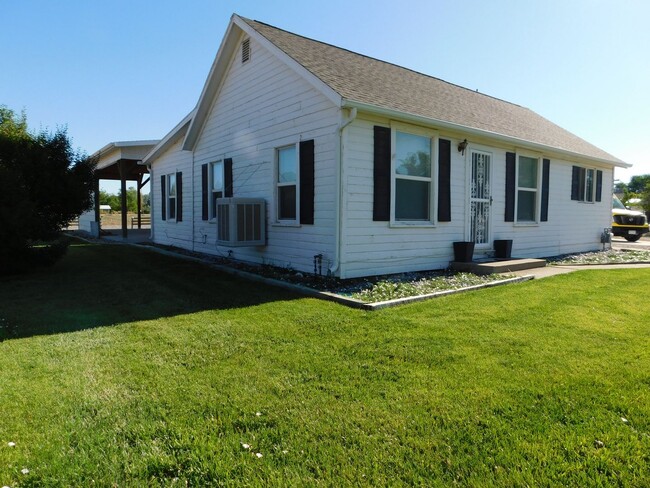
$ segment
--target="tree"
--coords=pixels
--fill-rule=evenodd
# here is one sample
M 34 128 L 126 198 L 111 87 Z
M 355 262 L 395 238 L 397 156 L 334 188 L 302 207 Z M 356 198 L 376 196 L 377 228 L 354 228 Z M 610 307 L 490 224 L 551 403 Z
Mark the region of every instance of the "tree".
M 643 175 L 639 175 L 633 176 L 628 184 L 628 190 L 632 193 L 638 194 L 643 192 L 650 181 L 650 174 Z
M 35 242 L 56 240 L 60 236 L 62 227 L 91 206 L 95 162 L 86 156 L 73 150 L 65 129 L 58 129 L 53 133 L 42 131 L 35 134 L 29 133 L 25 114 L 18 115 L 6 107 L 0 105 L 0 273 L 20 269 L 26 266 L 43 252 L 34 247 Z
M 118 190 L 118 194 L 111 194 L 102 190 L 100 193 L 100 204 L 106 205 L 110 205 L 113 211 L 121 211 L 121 190 Z M 127 190 L 127 212 L 137 213 L 137 190 L 133 187 L 129 187 Z M 143 213 L 148 213 L 150 208 L 149 201 L 149 195 L 147 194 L 142 195 L 142 207 L 141 209 Z

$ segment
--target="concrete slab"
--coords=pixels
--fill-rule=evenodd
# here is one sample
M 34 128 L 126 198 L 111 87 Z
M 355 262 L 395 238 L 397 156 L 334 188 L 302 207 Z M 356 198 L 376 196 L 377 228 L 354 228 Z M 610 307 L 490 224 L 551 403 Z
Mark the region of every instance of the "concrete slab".
M 496 273 L 504 273 L 541 268 L 546 266 L 546 261 L 542 259 L 535 259 L 527 258 L 525 259 L 513 259 L 484 261 L 464 262 L 451 262 L 450 268 L 457 271 L 469 272 L 480 275 L 484 275 Z

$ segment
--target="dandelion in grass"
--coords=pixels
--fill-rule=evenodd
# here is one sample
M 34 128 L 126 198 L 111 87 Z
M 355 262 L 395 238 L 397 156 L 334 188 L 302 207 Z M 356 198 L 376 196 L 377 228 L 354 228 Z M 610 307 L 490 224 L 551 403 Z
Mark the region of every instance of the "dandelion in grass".
M 259 452 L 255 454 L 257 458 L 262 458 L 263 456 L 263 454 Z
M 256 415 L 258 417 L 259 417 L 263 414 L 260 412 L 256 412 L 255 416 Z
M 246 443 L 242 443 L 241 445 L 243 449 L 248 450 L 249 450 L 251 446 L 250 445 Z
M 21 471 L 21 473 L 25 475 L 29 474 L 30 470 L 26 468 L 23 468 Z

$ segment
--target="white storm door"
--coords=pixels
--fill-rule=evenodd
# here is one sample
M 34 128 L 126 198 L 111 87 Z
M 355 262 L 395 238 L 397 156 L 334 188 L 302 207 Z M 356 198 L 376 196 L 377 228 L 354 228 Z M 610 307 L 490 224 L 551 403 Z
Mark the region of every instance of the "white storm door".
M 491 205 L 492 201 L 491 188 L 491 154 L 486 152 L 472 150 L 470 154 L 471 156 L 470 168 L 469 207 L 469 240 L 474 242 L 476 248 L 491 248 Z

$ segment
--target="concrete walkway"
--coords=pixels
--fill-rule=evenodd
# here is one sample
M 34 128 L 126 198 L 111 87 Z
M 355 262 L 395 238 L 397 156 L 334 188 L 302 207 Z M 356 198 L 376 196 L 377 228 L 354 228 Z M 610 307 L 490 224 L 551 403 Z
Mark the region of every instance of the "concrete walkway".
M 619 264 L 586 265 L 548 266 L 540 268 L 536 268 L 508 273 L 518 276 L 534 276 L 535 279 L 543 278 L 560 274 L 564 274 L 577 271 L 600 269 L 614 269 L 637 268 L 650 268 L 650 263 L 623 263 Z
M 111 234 L 107 235 L 102 232 L 101 240 L 118 243 L 125 243 L 134 244 L 150 242 L 151 229 L 127 229 L 127 239 L 123 238 L 121 229 L 106 229 Z

